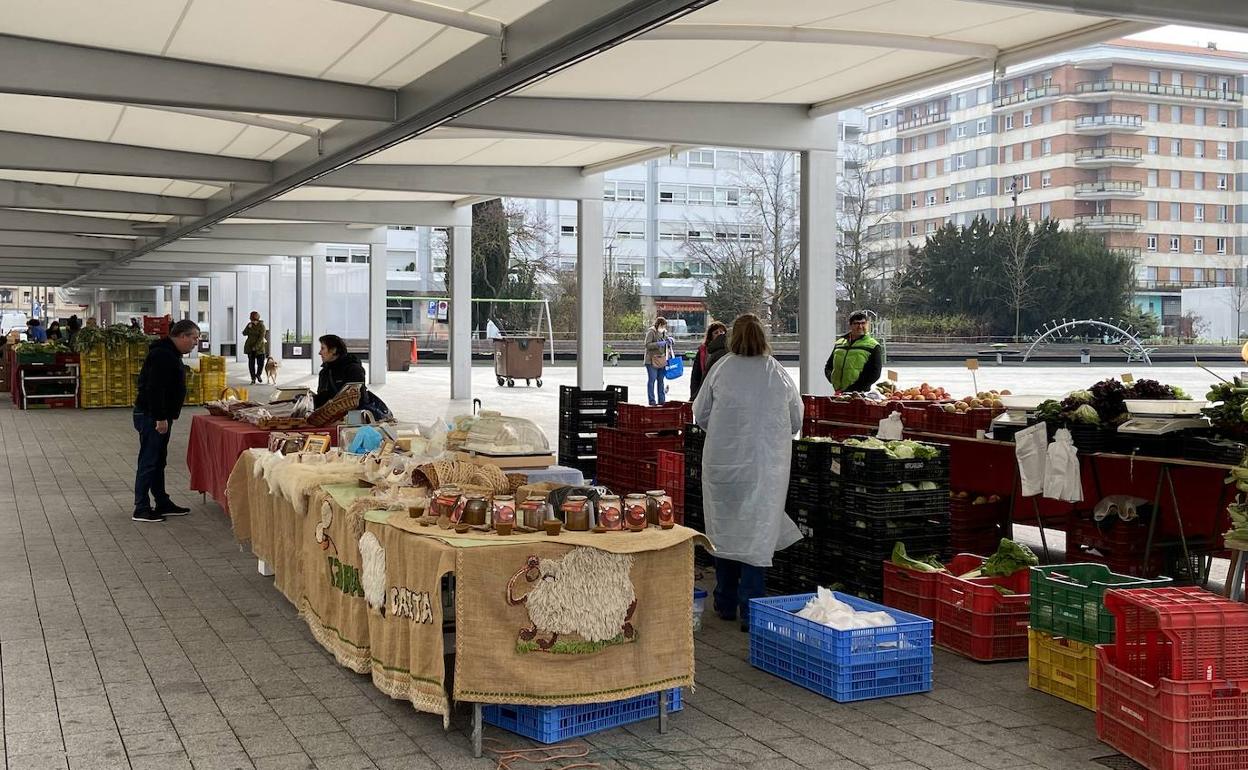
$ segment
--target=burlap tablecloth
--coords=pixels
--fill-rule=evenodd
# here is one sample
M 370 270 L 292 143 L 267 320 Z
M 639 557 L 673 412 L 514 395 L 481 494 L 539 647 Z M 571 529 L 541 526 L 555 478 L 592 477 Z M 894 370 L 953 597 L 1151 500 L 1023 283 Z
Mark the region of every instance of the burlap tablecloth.
M 250 540 L 252 553 L 258 558 L 266 562 L 274 572 L 275 587 L 298 608 L 302 592 L 303 564 L 302 550 L 294 546 L 304 519 L 285 498 L 270 493 L 266 481 L 254 474 L 255 458 L 250 451 L 245 451 L 239 458 L 229 478 L 227 492 L 231 505 L 231 520 L 236 540 L 241 543 Z

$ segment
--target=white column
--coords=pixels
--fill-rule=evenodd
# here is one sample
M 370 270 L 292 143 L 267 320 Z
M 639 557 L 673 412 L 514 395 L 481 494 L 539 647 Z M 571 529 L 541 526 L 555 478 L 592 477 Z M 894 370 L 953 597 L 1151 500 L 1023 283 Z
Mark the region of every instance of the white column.
M 283 264 L 271 264 L 268 268 L 269 300 L 269 315 L 267 324 L 269 333 L 269 356 L 279 363 L 283 360 L 283 321 L 284 303 L 280 288 Z
M 173 323 L 183 319 L 184 315 L 182 311 L 182 284 L 173 282 L 170 286 L 170 314 Z
M 166 315 L 168 311 L 166 303 L 165 286 L 154 287 L 154 316 L 159 317 Z
M 837 236 L 836 153 L 829 151 L 806 151 L 801 154 L 800 211 L 799 327 L 800 353 L 800 389 L 803 394 L 830 395 L 833 388 L 823 375 L 824 364 L 831 352 L 836 336 L 836 242 Z
M 373 232 L 373 241 L 381 240 L 370 244 L 369 277 L 369 336 L 368 349 L 369 353 L 368 370 L 370 384 L 385 384 L 387 377 L 386 306 L 386 279 L 387 261 L 386 228 L 379 228 Z
M 100 317 L 101 311 L 101 304 L 103 300 L 103 290 L 99 288 L 95 288 L 92 293 L 93 297 L 93 302 L 90 313 L 88 317 L 92 317 L 96 318 L 97 322 L 101 327 L 104 326 Z M 85 318 L 84 323 L 85 326 Z
M 578 201 L 577 214 L 578 257 L 577 264 L 578 308 L 577 350 L 577 386 L 595 391 L 604 387 L 603 370 L 603 201 L 599 198 Z
M 225 304 L 222 285 L 222 277 L 218 274 L 212 274 L 209 278 L 209 312 L 208 316 L 210 348 L 210 353 L 215 356 L 221 355 L 221 344 L 226 336 L 225 321 Z
M 250 303 L 251 293 L 250 268 L 244 268 L 236 271 L 234 313 L 235 327 L 232 331 L 236 340 L 235 357 L 237 362 L 242 363 L 247 362 L 247 357 L 244 351 L 245 338 L 242 331 L 251 310 Z
M 450 253 L 448 259 L 449 287 L 450 291 L 449 316 L 450 335 L 449 344 L 449 358 L 451 373 L 451 399 L 470 399 L 472 394 L 471 323 L 471 237 L 471 226 L 456 226 L 451 229 Z M 462 210 L 470 213 L 470 209 L 466 207 Z
M 199 278 L 190 278 L 188 284 L 187 300 L 188 310 L 186 317 L 194 323 L 198 324 L 199 300 L 201 281 Z M 192 358 L 197 358 L 199 354 L 198 344 L 190 354 Z
M 311 257 L 311 295 L 310 299 L 311 329 L 311 344 L 310 367 L 312 374 L 318 374 L 321 362 L 317 354 L 319 347 L 318 339 L 326 334 L 327 280 L 327 265 L 323 247 L 318 249 L 318 254 Z

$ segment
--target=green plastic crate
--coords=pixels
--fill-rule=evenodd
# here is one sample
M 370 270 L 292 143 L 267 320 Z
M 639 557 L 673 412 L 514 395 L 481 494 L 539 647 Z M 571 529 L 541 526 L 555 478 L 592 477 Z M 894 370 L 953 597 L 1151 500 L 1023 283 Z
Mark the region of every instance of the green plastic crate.
M 1033 567 L 1030 571 L 1031 602 L 1030 621 L 1031 628 L 1086 644 L 1108 644 L 1114 641 L 1115 621 L 1104 605 L 1103 599 L 1106 589 L 1153 588 L 1171 583 L 1171 579 L 1167 577 L 1147 579 L 1113 573 L 1104 565 L 1092 563 L 1076 563 Z

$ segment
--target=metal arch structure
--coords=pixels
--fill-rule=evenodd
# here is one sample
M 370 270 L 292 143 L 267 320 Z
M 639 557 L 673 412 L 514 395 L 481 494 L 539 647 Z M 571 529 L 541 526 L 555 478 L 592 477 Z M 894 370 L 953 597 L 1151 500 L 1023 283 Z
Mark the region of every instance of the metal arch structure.
M 1112 320 L 1094 319 L 1070 320 L 1064 318 L 1060 321 L 1054 320 L 1045 325 L 1039 335 L 1028 348 L 1023 357 L 1023 362 L 1027 362 L 1035 348 L 1055 336 L 1075 328 L 1088 326 L 1109 331 L 1118 336 L 1115 342 L 1122 343 L 1123 350 L 1127 355 L 1129 361 L 1141 360 L 1151 365 L 1150 352 L 1133 333 L 1133 328 L 1128 324 L 1125 329 Z

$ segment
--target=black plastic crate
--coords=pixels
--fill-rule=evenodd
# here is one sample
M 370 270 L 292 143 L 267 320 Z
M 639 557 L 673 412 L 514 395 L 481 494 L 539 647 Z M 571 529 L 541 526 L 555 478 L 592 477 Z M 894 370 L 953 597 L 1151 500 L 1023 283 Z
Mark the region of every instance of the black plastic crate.
M 1111 444 L 1107 442 L 1104 450 L 1086 450 L 1080 447 L 1080 451 L 1111 451 L 1122 454 L 1165 458 L 1184 457 L 1187 445 L 1181 433 L 1175 433 L 1159 435 L 1147 435 L 1127 432 L 1123 433 L 1116 432 L 1110 435 L 1114 438 Z
M 939 450 L 939 455 L 930 459 L 890 459 L 884 451 L 840 444 L 835 445 L 834 454 L 839 454 L 839 463 L 834 462 L 833 468 L 839 466 L 842 480 L 846 482 L 893 486 L 902 483 L 915 483 L 923 481 L 948 482 L 949 474 L 949 463 L 948 446 L 923 442 Z
M 1248 444 L 1234 440 L 1220 439 L 1186 433 L 1183 438 L 1184 456 L 1189 459 L 1229 465 L 1238 465 L 1248 453 Z
M 698 453 L 700 455 L 705 444 L 706 434 L 705 430 L 696 424 L 688 423 L 684 425 L 685 446 L 685 450 L 687 454 L 691 451 Z
M 853 529 L 846 528 L 838 534 L 839 542 L 846 548 L 859 552 L 877 554 L 881 560 L 889 558 L 896 543 L 901 542 L 907 545 L 908 553 L 911 545 L 915 544 L 929 553 L 944 553 L 952 551 L 951 545 L 952 539 L 948 526 L 937 523 L 930 523 L 920 528 L 912 529 L 895 529 L 884 535 L 876 535 Z
M 575 457 L 596 456 L 598 445 L 597 437 L 560 437 L 558 445 L 561 460 L 565 457 Z
M 840 477 L 827 474 L 822 475 L 791 472 L 789 482 L 789 490 L 807 497 L 836 496 L 840 494 L 841 486 Z
M 561 410 L 559 424 L 560 435 L 567 435 L 589 433 L 594 433 L 598 427 L 611 427 L 616 424 L 617 414 L 614 410 L 583 412 L 576 410 Z
M 847 485 L 842 488 L 840 496 L 841 502 L 840 509 L 846 512 L 878 517 L 899 515 L 922 514 L 941 514 L 948 520 L 950 508 L 949 490 L 940 488 L 933 490 L 907 491 L 882 491 L 878 489 L 856 485 Z
M 793 441 L 792 450 L 792 471 L 796 473 L 819 474 L 831 474 L 833 462 L 839 458 L 839 453 L 834 451 L 837 443 L 826 441 L 814 441 L 806 439 L 798 439 Z
M 572 411 L 614 409 L 619 403 L 627 402 L 628 394 L 627 386 L 609 386 L 603 390 L 583 390 L 574 386 L 560 386 L 560 409 Z

